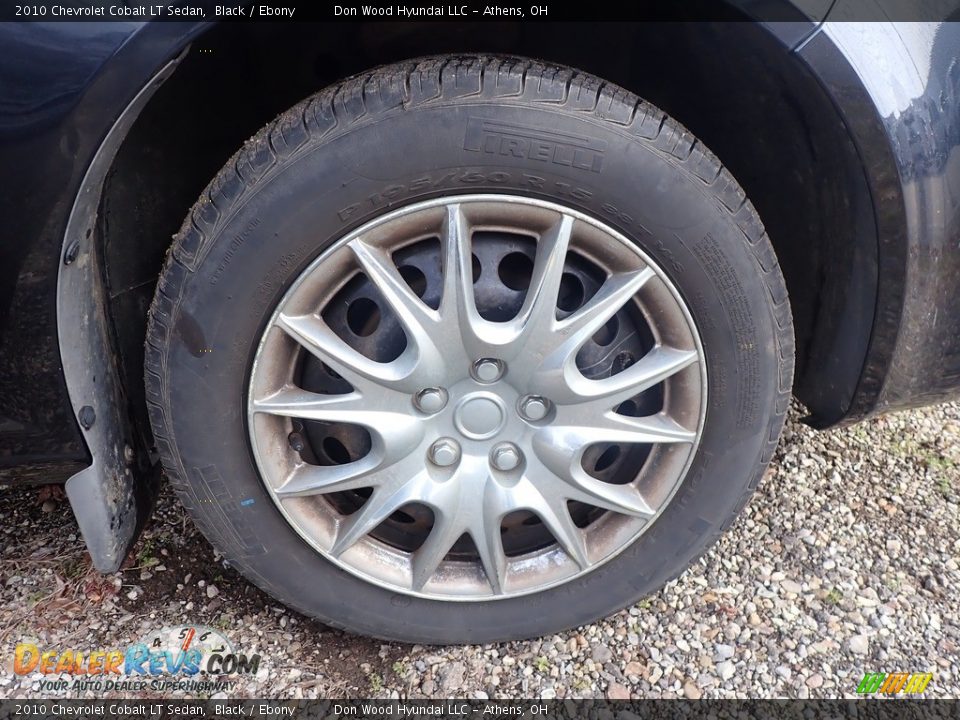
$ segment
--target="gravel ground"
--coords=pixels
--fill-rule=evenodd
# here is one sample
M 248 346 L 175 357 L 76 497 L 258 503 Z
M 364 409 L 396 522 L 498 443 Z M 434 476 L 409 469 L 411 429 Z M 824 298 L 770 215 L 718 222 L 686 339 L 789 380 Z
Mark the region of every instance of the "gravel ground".
M 71 513 L 59 489 L 9 489 L 0 494 L 0 697 L 37 696 L 39 675 L 13 675 L 13 647 L 30 639 L 42 646 L 85 649 L 124 646 L 162 628 L 189 622 L 220 628 L 244 653 L 262 652 L 264 661 L 257 675 L 239 681 L 230 697 L 552 698 L 741 697 L 851 697 L 864 672 L 933 672 L 926 696 L 960 697 L 960 511 L 960 402 L 882 418 L 845 430 L 817 433 L 800 424 L 794 410 L 773 466 L 748 507 L 718 544 L 680 578 L 638 605 L 597 623 L 535 641 L 449 648 L 389 644 L 345 634 L 286 610 L 224 566 L 169 493 L 164 492 L 150 526 L 120 573 L 105 578 L 92 571 Z

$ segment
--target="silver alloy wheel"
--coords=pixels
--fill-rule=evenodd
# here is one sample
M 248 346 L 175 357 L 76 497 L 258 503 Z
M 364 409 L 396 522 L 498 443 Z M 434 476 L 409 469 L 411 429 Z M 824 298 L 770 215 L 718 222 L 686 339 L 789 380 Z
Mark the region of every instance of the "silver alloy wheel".
M 706 407 L 706 368 L 698 334 L 682 298 L 662 270 L 632 242 L 604 223 L 558 204 L 517 196 L 487 194 L 440 198 L 391 211 L 337 241 L 301 273 L 279 303 L 266 328 L 254 360 L 247 403 L 250 439 L 258 469 L 277 507 L 297 532 L 327 559 L 371 583 L 403 593 L 444 600 L 480 600 L 527 594 L 568 582 L 617 555 L 651 525 L 678 489 L 699 443 Z M 490 321 L 478 309 L 473 287 L 477 279 L 472 246 L 478 233 L 507 233 L 536 242 L 520 311 L 506 321 Z M 323 312 L 334 297 L 360 275 L 379 293 L 379 312 L 392 314 L 404 332 L 404 350 L 385 363 L 352 348 L 325 320 Z M 578 353 L 619 313 L 632 313 L 649 328 L 652 346 L 628 366 L 599 379 L 589 379 L 578 365 Z M 364 456 L 320 464 L 304 450 L 303 422 L 361 428 L 369 439 Z M 396 254 L 419 243 L 438 240 L 440 275 L 437 308 L 424 301 L 397 268 Z M 556 308 L 566 266 L 574 256 L 602 273 L 596 292 L 566 316 Z M 601 448 L 636 447 L 646 453 L 625 482 L 600 479 L 583 464 Z M 543 525 L 553 542 L 527 552 L 507 554 L 502 539 L 505 520 L 522 511 Z M 417 547 L 383 541 L 377 529 L 413 506 L 427 509 L 432 522 Z M 319 359 L 331 374 L 353 387 L 340 395 L 305 390 L 297 381 L 304 357 Z M 656 391 L 660 407 L 651 415 L 634 416 L 621 410 L 646 392 Z M 330 499 L 349 491 L 360 493 L 359 507 L 348 513 Z M 450 553 L 465 534 L 474 542 L 475 558 Z M 574 519 L 573 504 L 596 511 Z

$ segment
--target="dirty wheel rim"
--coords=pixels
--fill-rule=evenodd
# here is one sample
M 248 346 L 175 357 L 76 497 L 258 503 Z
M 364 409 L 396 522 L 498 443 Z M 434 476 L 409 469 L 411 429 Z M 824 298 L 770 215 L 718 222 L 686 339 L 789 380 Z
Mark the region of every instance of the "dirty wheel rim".
M 278 304 L 262 336 L 253 363 L 247 401 L 249 431 L 254 457 L 268 493 L 290 525 L 324 557 L 367 581 L 394 591 L 442 600 L 486 600 L 538 592 L 586 574 L 628 547 L 655 522 L 682 482 L 700 440 L 706 407 L 706 366 L 699 337 L 685 302 L 662 269 L 630 240 L 605 223 L 558 204 L 524 197 L 485 194 L 435 199 L 394 210 L 338 239 L 300 274 Z M 423 272 L 403 258 L 418 258 Z

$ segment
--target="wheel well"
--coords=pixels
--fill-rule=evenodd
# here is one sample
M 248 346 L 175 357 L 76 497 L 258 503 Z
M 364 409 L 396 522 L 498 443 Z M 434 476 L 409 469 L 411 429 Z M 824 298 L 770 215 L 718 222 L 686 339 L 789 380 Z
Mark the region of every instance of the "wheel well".
M 113 322 L 125 386 L 145 442 L 150 444 L 143 392 L 143 345 L 146 316 L 166 251 L 193 202 L 227 159 L 258 129 L 296 102 L 338 79 L 381 64 L 429 54 L 479 52 L 524 55 L 576 67 L 619 84 L 664 109 L 706 143 L 741 183 L 765 223 L 788 284 L 797 336 L 797 371 L 794 390 L 821 426 L 837 422 L 849 406 L 865 356 L 876 298 L 876 238 L 872 207 L 858 156 L 832 104 L 798 59 L 762 26 L 753 23 L 549 24 L 520 23 L 446 24 L 389 24 L 356 23 L 331 25 L 265 24 L 254 29 L 233 22 L 215 26 L 195 42 L 175 73 L 156 93 L 127 136 L 106 181 L 98 223 Z

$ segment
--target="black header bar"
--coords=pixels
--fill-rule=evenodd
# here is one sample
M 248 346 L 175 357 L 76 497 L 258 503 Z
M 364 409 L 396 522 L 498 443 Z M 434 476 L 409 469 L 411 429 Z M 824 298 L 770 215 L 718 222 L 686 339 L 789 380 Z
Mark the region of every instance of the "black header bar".
M 644 22 L 669 21 L 735 21 L 794 22 L 817 23 L 825 19 L 847 21 L 960 21 L 960 0 L 608 0 L 604 1 L 540 0 L 501 0 L 497 2 L 458 0 L 452 3 L 410 1 L 400 2 L 349 0 L 224 0 L 218 3 L 207 0 L 25 0 L 0 0 L 0 21 L 41 22 L 73 21 L 114 22 L 200 21 L 221 22 L 459 22 L 631 21 Z

